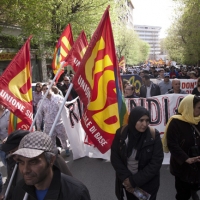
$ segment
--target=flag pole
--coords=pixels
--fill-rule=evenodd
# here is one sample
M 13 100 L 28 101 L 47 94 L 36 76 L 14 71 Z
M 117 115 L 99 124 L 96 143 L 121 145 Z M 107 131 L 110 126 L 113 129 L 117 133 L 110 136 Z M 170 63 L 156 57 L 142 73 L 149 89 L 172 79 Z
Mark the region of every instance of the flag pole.
M 61 114 L 61 113 L 66 101 L 67 101 L 67 99 L 72 89 L 73 85 L 73 83 L 70 83 L 70 85 L 65 96 L 61 105 L 59 108 L 59 110 L 57 114 L 53 124 L 49 133 L 50 138 L 52 135 L 58 120 Z
M 61 62 L 61 65 L 59 69 L 53 79 L 49 87 L 48 88 L 48 89 L 45 94 L 41 101 L 41 103 L 40 103 L 38 108 L 36 112 L 36 115 L 35 115 L 32 123 L 29 129 L 29 131 L 31 131 L 36 121 L 39 111 L 41 108 L 45 98 L 47 97 L 49 91 L 56 79 L 58 75 L 62 69 L 63 66 L 65 62 Z
M 11 184 L 14 178 L 14 176 L 16 172 L 18 167 L 17 163 L 16 163 L 13 170 L 10 180 L 8 184 L 8 186 L 5 193 L 4 200 L 6 200 L 8 195 L 9 189 L 10 191 Z

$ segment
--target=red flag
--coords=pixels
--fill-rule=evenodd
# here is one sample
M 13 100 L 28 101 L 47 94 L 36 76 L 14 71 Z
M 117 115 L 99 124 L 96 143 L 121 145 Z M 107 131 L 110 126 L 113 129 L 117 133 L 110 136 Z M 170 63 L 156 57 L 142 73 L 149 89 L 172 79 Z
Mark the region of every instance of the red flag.
M 73 41 L 73 37 L 70 24 L 68 24 L 64 31 L 62 33 L 56 45 L 53 58 L 52 67 L 54 73 L 55 75 L 58 71 L 60 67 L 60 63 L 65 60 L 65 59 L 69 52 L 74 42 Z M 64 69 L 63 68 L 57 77 L 56 80 L 58 80 L 60 76 L 64 71 Z M 66 64 L 67 66 L 67 63 Z
M 126 72 L 125 67 L 125 60 L 124 56 L 122 56 L 119 62 L 119 67 L 125 72 Z
M 88 136 L 92 141 L 97 148 L 103 153 L 109 150 L 116 131 L 120 126 L 121 121 L 119 112 L 122 107 L 118 102 L 120 102 L 123 100 L 118 98 L 119 86 L 119 70 L 118 63 L 115 52 L 115 48 L 110 19 L 109 14 L 109 6 L 105 12 L 100 23 L 93 36 L 76 74 L 73 80 L 74 87 L 81 99 L 84 105 L 84 113 L 81 122 L 84 129 Z
M 33 117 L 32 102 L 32 89 L 31 84 L 32 80 L 31 75 L 30 52 L 30 41 L 31 37 L 29 37 L 29 38 L 14 58 L 4 72 L 0 78 L 0 103 L 4 105 L 6 107 L 13 113 L 22 120 L 29 125 L 31 125 Z
M 66 60 L 65 60 L 68 64 L 72 66 L 73 70 L 76 72 L 78 68 L 80 65 L 82 59 L 86 51 L 88 44 L 86 36 L 84 32 L 85 31 L 82 31 L 79 36 L 75 43 L 74 44 L 66 58 Z
M 9 134 L 14 131 L 17 130 L 21 129 L 22 130 L 29 130 L 30 126 L 24 123 L 24 121 L 23 121 L 17 117 L 11 112 L 10 114 L 9 123 L 8 130 L 8 134 Z

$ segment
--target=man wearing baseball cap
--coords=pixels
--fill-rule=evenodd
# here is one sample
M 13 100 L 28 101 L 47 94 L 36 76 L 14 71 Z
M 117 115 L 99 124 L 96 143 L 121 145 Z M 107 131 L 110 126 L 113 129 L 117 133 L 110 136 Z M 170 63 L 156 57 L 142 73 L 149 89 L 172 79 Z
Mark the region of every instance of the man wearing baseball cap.
M 4 199 L 4 196 L 8 186 L 8 184 L 12 175 L 14 167 L 16 163 L 13 158 L 13 156 L 10 156 L 11 154 L 17 150 L 21 140 L 22 140 L 23 137 L 30 133 L 30 131 L 26 130 L 18 130 L 14 131 L 10 134 L 5 142 L 5 143 L 2 144 L 1 149 L 1 150 L 5 152 L 7 156 L 6 163 L 7 161 L 7 167 L 6 165 L 7 171 L 7 176 L 5 184 L 4 182 L 2 193 L 0 199 Z M 69 170 L 65 161 L 62 157 L 62 156 L 57 153 L 59 152 L 56 152 L 56 159 L 54 163 L 55 166 L 59 168 L 61 172 L 67 175 L 72 176 L 71 172 Z M 7 198 L 8 200 L 12 199 L 12 195 L 14 187 L 15 187 L 17 182 L 23 178 L 18 169 L 17 169 L 10 187 L 9 192 Z
M 164 73 L 164 80 L 162 81 L 158 84 L 160 88 L 161 94 L 162 95 L 167 93 L 165 92 L 168 92 L 171 88 L 172 90 L 172 83 L 169 78 L 170 78 L 170 77 L 169 73 Z
M 55 159 L 56 159 L 55 152 L 56 151 L 51 139 L 48 135 L 38 131 L 27 134 L 21 141 L 18 150 L 13 153 L 14 158 L 16 162 L 18 162 L 20 172 L 23 176 L 23 180 L 19 181 L 14 190 L 13 196 L 13 200 L 22 199 L 27 192 L 30 200 L 41 200 L 50 199 L 61 200 L 65 199 L 76 200 L 90 200 L 90 196 L 88 191 L 86 187 L 80 182 L 74 178 L 63 174 L 60 171 L 56 166 L 53 166 Z

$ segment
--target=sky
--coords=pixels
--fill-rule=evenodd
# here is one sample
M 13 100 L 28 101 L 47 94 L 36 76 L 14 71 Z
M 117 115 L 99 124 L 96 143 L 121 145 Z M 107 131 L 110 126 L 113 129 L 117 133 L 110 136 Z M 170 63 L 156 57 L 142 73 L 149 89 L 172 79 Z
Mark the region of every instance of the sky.
M 164 38 L 166 36 L 166 32 L 167 28 L 169 28 L 172 21 L 174 10 L 174 4 L 172 0 L 132 0 L 134 7 L 133 15 L 134 19 L 134 25 L 147 25 L 158 26 L 162 27 L 160 34 L 160 38 Z

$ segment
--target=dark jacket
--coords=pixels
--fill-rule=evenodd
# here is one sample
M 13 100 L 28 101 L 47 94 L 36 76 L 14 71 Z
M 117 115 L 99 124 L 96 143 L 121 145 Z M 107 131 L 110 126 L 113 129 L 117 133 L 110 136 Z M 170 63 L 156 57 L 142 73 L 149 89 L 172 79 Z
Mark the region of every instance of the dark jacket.
M 3 189 L 2 194 L 5 194 L 11 177 L 16 163 L 12 158 L 8 158 L 7 161 L 7 178 L 5 184 L 3 185 Z M 55 161 L 54 165 L 59 168 L 59 169 L 62 173 L 67 175 L 72 176 L 72 175 L 67 166 L 67 165 L 61 155 L 58 154 Z M 12 194 L 15 187 L 18 182 L 23 178 L 20 172 L 19 173 L 19 169 L 17 169 L 16 174 L 14 176 L 9 193 L 8 192 L 7 200 L 13 199 L 12 198 Z
M 167 143 L 169 150 L 171 154 L 170 163 L 170 171 L 172 175 L 179 177 L 182 181 L 190 183 L 195 183 L 200 182 L 200 163 L 189 164 L 185 162 L 189 157 L 193 157 L 188 155 L 190 150 L 192 146 L 195 146 L 194 131 L 192 126 L 188 123 L 177 119 L 172 119 L 172 120 L 169 125 L 167 131 Z M 199 148 L 200 146 L 200 138 L 196 132 L 195 135 L 197 136 L 196 141 Z M 196 127 L 200 130 L 200 122 Z
M 152 84 L 150 92 L 151 96 L 156 96 L 161 95 L 160 87 L 156 84 L 155 85 L 152 81 Z M 147 89 L 145 85 L 142 85 L 140 88 L 140 97 L 146 98 Z
M 68 100 L 69 101 L 76 98 L 78 95 L 73 87 L 72 88 L 69 95 Z M 68 91 L 69 85 L 64 84 L 61 86 L 61 91 L 62 91 L 64 98 L 66 94 L 67 89 Z
M 53 173 L 53 178 L 50 185 L 44 200 L 62 200 L 66 199 L 73 200 L 90 200 L 90 196 L 87 188 L 80 182 L 74 178 L 66 175 L 62 174 L 58 168 L 54 167 Z M 28 200 L 37 200 L 36 194 L 34 186 L 26 185 L 23 179 L 17 185 L 15 188 L 12 200 L 19 200 L 23 199 L 26 191 L 29 195 Z
M 138 163 L 138 172 L 132 176 L 132 174 L 127 167 L 127 146 L 125 141 L 127 137 L 127 126 L 121 134 L 121 128 L 117 130 L 116 134 L 111 147 L 111 162 L 116 172 L 116 186 L 115 184 L 116 195 L 118 198 L 120 200 L 122 199 L 123 193 L 122 189 L 123 189 L 122 183 L 127 177 L 130 180 L 132 187 L 139 187 L 151 194 L 152 190 L 157 191 L 159 187 L 159 183 L 160 175 L 159 171 L 162 164 L 163 158 L 164 156 L 159 132 L 156 129 L 155 140 L 149 130 L 148 131 L 146 138 L 144 141 L 142 149 L 139 156 Z

